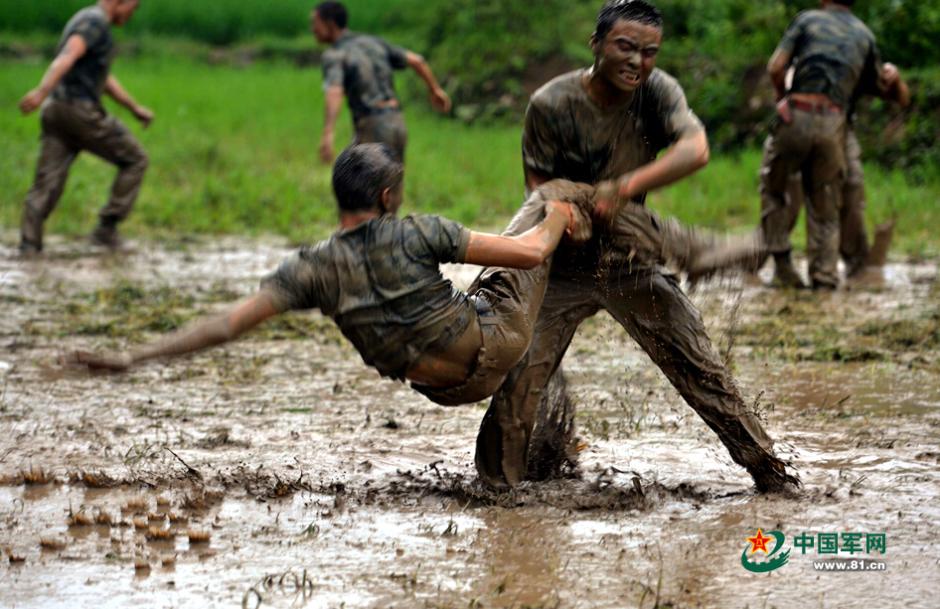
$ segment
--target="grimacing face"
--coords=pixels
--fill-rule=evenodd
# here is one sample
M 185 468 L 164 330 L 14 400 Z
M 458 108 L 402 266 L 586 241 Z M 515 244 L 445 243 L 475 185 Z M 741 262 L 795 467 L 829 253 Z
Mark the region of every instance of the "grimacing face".
M 662 30 L 654 26 L 627 20 L 619 19 L 607 34 L 604 40 L 591 40 L 596 60 L 596 70 L 612 87 L 625 92 L 632 92 L 645 83 L 655 66 L 657 56 L 662 40 Z

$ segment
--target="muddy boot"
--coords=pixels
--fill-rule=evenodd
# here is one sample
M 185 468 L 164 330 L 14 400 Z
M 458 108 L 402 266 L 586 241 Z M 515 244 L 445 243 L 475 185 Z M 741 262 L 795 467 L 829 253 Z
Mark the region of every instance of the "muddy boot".
M 747 470 L 754 480 L 757 491 L 761 493 L 776 493 L 797 491 L 802 485 L 798 475 L 787 473 L 785 464 L 778 457 L 770 456 L 759 465 L 747 466 Z
M 775 268 L 774 277 L 771 284 L 775 287 L 798 289 L 805 289 L 806 285 L 794 267 L 791 258 L 791 254 L 789 251 L 781 254 L 774 254 Z
M 504 459 L 506 455 L 526 455 L 526 436 L 522 427 L 500 419 L 497 408 L 492 402 L 481 423 L 477 438 L 475 457 L 475 464 L 478 476 L 483 483 L 496 490 L 507 490 L 521 482 L 525 475 L 525 459 L 517 461 Z
M 115 252 L 123 248 L 123 242 L 118 233 L 117 228 L 118 220 L 111 218 L 107 218 L 103 217 L 96 228 L 93 232 L 90 238 L 92 245 L 103 247 Z
M 896 220 L 892 220 L 876 226 L 874 241 L 866 261 L 866 266 L 875 266 L 880 267 L 885 265 L 887 261 L 887 256 L 892 243 Z
M 33 212 L 27 207 L 23 214 L 21 226 L 21 241 L 19 247 L 19 255 L 22 257 L 34 257 L 41 253 L 43 249 L 43 227 L 44 219 Z

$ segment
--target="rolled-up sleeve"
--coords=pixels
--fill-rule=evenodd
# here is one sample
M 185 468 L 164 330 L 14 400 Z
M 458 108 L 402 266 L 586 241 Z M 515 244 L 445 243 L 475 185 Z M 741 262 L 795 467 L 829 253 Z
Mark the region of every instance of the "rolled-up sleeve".
M 407 54 L 407 50 L 384 41 L 383 42 L 387 52 L 387 58 L 390 66 L 396 70 L 401 70 L 408 67 Z
M 83 20 L 74 27 L 73 34 L 81 37 L 88 48 L 92 48 L 98 44 L 107 31 L 109 26 L 107 22 L 101 19 L 90 17 Z
M 688 104 L 683 88 L 673 77 L 663 74 L 659 80 L 657 90 L 659 99 L 658 106 L 658 113 L 662 121 L 663 132 L 668 142 L 675 142 L 681 138 L 689 135 L 705 131 L 703 123 L 691 109 Z
M 466 254 L 470 239 L 470 231 L 459 223 L 434 215 L 416 215 L 407 217 L 406 221 L 411 222 L 438 263 L 463 263 L 466 259 Z
M 276 271 L 264 277 L 261 282 L 261 288 L 273 294 L 276 309 L 280 312 L 284 312 L 292 310 L 306 310 L 320 307 L 319 278 L 314 253 L 310 250 L 302 249 L 290 256 L 281 263 Z
M 344 67 L 344 56 L 343 52 L 335 49 L 331 49 L 324 53 L 322 57 L 323 81 L 323 86 L 324 90 L 337 86 L 343 87 L 345 78 Z

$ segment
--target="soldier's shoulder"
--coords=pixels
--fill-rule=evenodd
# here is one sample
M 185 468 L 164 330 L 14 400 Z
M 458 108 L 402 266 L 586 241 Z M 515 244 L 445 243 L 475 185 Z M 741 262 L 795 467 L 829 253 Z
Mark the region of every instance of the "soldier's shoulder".
M 853 27 L 859 32 L 861 36 L 868 39 L 872 42 L 876 41 L 875 40 L 875 35 L 866 23 L 856 15 L 852 14 Z
M 74 14 L 67 24 L 66 29 L 74 29 L 78 27 L 88 27 L 90 26 L 107 29 L 109 23 L 106 15 L 101 7 L 97 5 L 93 5 L 82 9 Z
M 323 63 L 342 61 L 346 53 L 345 49 L 338 47 L 330 47 L 323 52 L 321 59 Z
M 530 105 L 541 110 L 547 110 L 568 103 L 573 100 L 585 98 L 587 94 L 582 84 L 583 69 L 578 69 L 556 77 L 538 89 L 530 98 Z
M 654 93 L 660 96 L 669 95 L 675 96 L 676 94 L 684 96 L 684 90 L 677 78 L 665 71 L 658 68 L 654 68 L 646 84 L 649 89 Z

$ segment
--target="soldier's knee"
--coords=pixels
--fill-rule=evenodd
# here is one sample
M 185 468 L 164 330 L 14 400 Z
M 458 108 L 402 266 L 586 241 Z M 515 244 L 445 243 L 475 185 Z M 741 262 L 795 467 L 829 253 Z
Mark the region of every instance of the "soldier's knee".
M 138 171 L 142 172 L 146 171 L 149 166 L 150 162 L 149 155 L 145 151 L 141 149 L 133 165 Z

